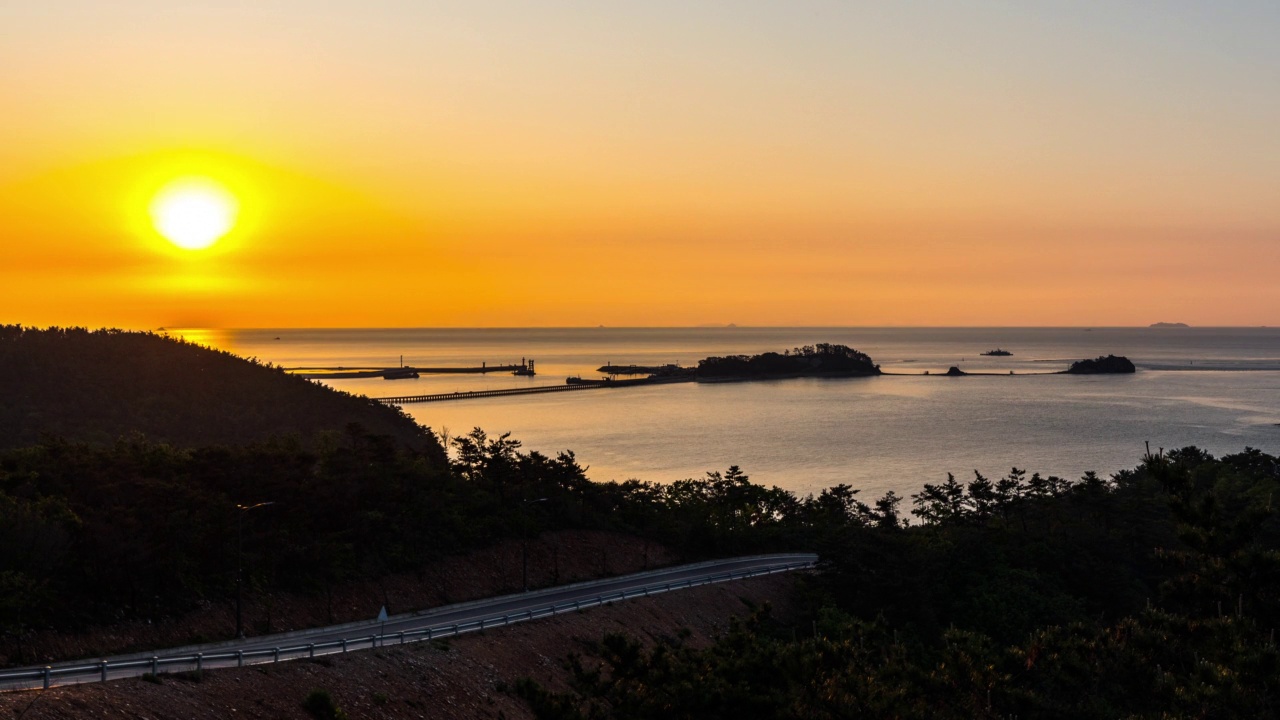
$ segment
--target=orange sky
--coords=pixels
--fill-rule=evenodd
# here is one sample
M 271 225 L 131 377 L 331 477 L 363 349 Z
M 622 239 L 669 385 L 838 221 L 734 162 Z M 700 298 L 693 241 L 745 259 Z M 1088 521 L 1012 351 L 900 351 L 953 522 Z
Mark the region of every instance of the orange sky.
M 1280 202 L 1280 59 L 1278 10 L 1259 2 L 1220 10 L 1177 1 L 1166 4 L 969 3 L 946 8 L 833 2 L 648 4 L 258 0 L 217 3 L 54 0 L 0 7 L 0 322 L 133 327 L 696 325 L 1143 325 L 1164 319 L 1208 326 L 1280 323 Z M 207 251 L 181 251 L 156 234 L 147 221 L 149 199 L 169 178 L 207 176 L 235 193 L 242 209 L 237 229 Z

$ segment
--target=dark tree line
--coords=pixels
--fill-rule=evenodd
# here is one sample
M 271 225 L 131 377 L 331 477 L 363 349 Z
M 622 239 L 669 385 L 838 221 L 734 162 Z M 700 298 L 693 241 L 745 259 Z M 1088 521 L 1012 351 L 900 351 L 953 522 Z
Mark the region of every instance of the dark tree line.
M 805 546 L 811 531 L 845 522 L 850 491 L 839 488 L 804 500 L 782 490 L 755 485 L 737 468 L 667 485 L 639 482 L 593 483 L 569 451 L 553 457 L 522 450 L 518 441 L 477 430 L 452 440 L 453 459 L 445 461 L 353 424 L 343 433 L 321 433 L 312 444 L 288 437 L 244 446 L 177 447 L 136 436 L 105 446 L 48 439 L 34 446 L 0 451 L 0 633 L 9 639 L 11 656 L 22 635 L 34 629 L 73 630 L 125 620 L 152 620 L 176 616 L 207 603 L 233 599 L 240 560 L 252 590 L 322 594 L 335 583 L 374 580 L 391 573 L 415 571 L 445 556 L 551 530 L 590 529 L 624 531 L 665 543 L 690 558 Z M 274 503 L 249 514 L 235 508 L 261 502 Z
M 822 549 L 823 569 L 808 585 L 803 603 L 810 614 L 794 627 L 772 620 L 765 608 L 749 616 L 704 650 L 670 638 L 648 648 L 629 636 L 607 635 L 590 658 L 568 657 L 575 691 L 555 694 L 527 680 L 517 686 L 539 718 L 959 718 L 1274 717 L 1280 709 L 1280 660 L 1274 632 L 1280 621 L 1280 525 L 1271 502 L 1280 481 L 1280 460 L 1255 449 L 1218 459 L 1194 448 L 1146 457 L 1141 465 L 1106 480 L 1090 473 L 1076 483 L 1015 470 L 1003 478 L 927 485 L 911 499 L 915 525 L 895 519 L 893 500 L 866 507 L 843 492 L 845 512 L 829 496 L 825 504 L 846 521 L 809 527 Z

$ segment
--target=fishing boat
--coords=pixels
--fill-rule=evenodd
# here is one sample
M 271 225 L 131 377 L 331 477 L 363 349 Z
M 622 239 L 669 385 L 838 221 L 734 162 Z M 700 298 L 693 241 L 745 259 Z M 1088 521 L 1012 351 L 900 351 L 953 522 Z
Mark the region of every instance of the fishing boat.
M 417 379 L 421 376 L 414 368 L 397 368 L 384 371 L 382 377 L 386 380 Z

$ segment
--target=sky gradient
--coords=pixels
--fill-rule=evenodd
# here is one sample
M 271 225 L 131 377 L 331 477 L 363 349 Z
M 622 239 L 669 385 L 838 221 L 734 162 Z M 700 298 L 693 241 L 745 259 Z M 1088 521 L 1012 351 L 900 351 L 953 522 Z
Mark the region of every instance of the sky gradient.
M 1212 325 L 1280 325 L 1280 6 L 1271 3 L 1112 2 L 432 2 L 424 0 L 84 1 L 0 0 L 0 322 L 129 327 L 740 325 L 1143 325 L 1160 320 Z M 165 181 L 188 174 L 212 178 L 236 195 L 242 210 L 237 229 L 207 251 L 175 249 L 146 224 L 149 198 Z

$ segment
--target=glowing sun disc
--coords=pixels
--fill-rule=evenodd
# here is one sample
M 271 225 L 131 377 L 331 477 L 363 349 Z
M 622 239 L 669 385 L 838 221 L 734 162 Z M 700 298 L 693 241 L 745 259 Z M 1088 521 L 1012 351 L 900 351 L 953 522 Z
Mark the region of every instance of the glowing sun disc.
M 236 199 L 220 185 L 208 179 L 194 178 L 171 182 L 159 191 L 151 202 L 150 213 L 153 225 L 158 232 L 176 246 L 190 250 L 196 250 L 208 248 L 234 228 L 238 207 Z

